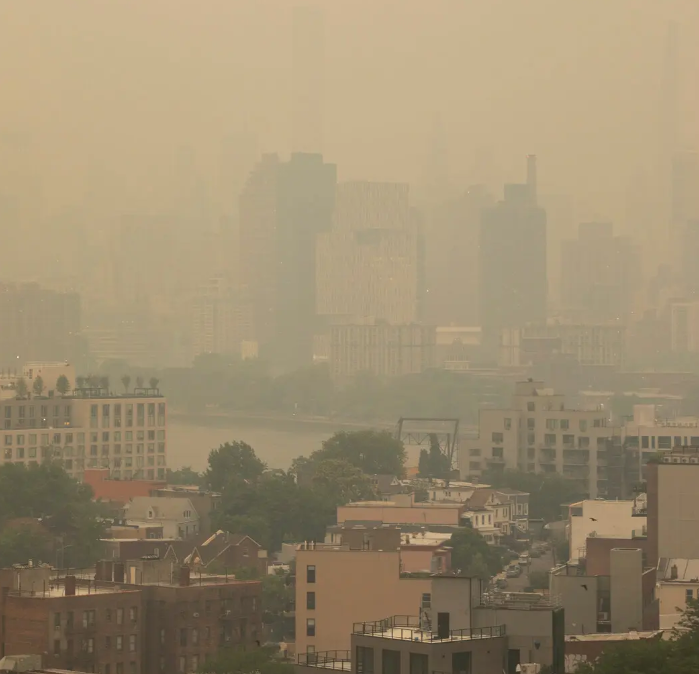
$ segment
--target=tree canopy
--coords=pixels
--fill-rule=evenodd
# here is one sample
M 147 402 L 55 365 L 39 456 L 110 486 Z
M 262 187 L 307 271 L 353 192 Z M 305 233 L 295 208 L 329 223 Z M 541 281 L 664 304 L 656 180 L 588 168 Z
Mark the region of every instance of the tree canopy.
M 452 534 L 449 544 L 452 549 L 451 558 L 452 569 L 459 569 L 463 574 L 479 576 L 486 579 L 498 573 L 502 568 L 502 558 L 498 548 L 489 545 L 481 535 L 473 529 L 467 527 L 457 531 Z
M 257 457 L 252 447 L 242 441 L 222 444 L 218 449 L 212 450 L 209 455 L 208 468 L 204 475 L 204 481 L 209 488 L 215 491 L 221 491 L 229 481 L 234 480 L 253 481 L 258 479 L 266 469 L 266 464 Z
M 100 504 L 93 502 L 91 488 L 74 480 L 57 463 L 45 462 L 40 465 L 7 464 L 0 466 L 0 554 L 3 564 L 26 563 L 28 558 L 45 560 L 50 551 L 60 550 L 64 558 L 58 561 L 75 566 L 85 566 L 94 562 L 99 552 L 99 540 L 103 533 Z M 22 518 L 30 518 L 32 525 Z
M 269 647 L 261 647 L 259 648 L 224 648 L 219 650 L 215 657 L 207 659 L 200 669 L 203 674 L 294 674 L 294 666 L 274 658 L 276 649 Z
M 339 432 L 323 442 L 322 448 L 312 453 L 309 459 L 314 462 L 329 459 L 338 459 L 346 461 L 367 475 L 388 474 L 402 476 L 404 472 L 404 464 L 407 454 L 402 442 L 395 438 L 389 431 L 367 430 L 349 432 Z
M 421 449 L 419 457 L 418 469 L 420 477 L 435 479 L 444 479 L 449 477 L 451 472 L 451 466 L 448 458 L 442 451 L 439 445 L 439 440 L 435 434 L 430 434 L 430 449 Z
M 495 487 L 506 487 L 523 491 L 530 494 L 529 507 L 529 518 L 534 519 L 543 519 L 548 522 L 557 521 L 562 518 L 561 505 L 586 498 L 586 494 L 579 482 L 564 477 L 556 473 L 547 474 L 526 472 L 517 470 L 507 470 L 501 471 L 496 470 L 485 472 L 482 481 Z

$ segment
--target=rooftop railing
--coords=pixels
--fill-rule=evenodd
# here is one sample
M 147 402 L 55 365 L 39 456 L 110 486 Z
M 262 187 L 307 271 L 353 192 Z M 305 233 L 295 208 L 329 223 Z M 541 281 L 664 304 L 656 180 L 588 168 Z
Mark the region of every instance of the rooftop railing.
M 432 629 L 428 628 L 415 616 L 398 615 L 378 621 L 354 623 L 353 628 L 353 634 L 357 635 L 372 636 L 401 640 L 425 642 L 439 642 L 455 640 L 469 640 L 487 638 L 502 637 L 506 635 L 505 625 L 477 628 L 467 628 L 449 631 L 449 637 L 442 638 Z
M 297 664 L 303 666 L 315 667 L 340 670 L 351 670 L 351 652 L 348 650 L 335 650 L 333 651 L 323 651 L 298 654 L 297 659 Z

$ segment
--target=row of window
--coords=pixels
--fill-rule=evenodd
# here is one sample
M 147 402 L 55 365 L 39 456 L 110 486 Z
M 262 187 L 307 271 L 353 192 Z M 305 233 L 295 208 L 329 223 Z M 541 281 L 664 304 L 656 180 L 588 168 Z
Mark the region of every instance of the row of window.
M 19 419 L 32 418 L 41 418 L 46 419 L 49 415 L 49 405 L 27 405 L 29 406 L 21 405 L 17 407 Z M 61 409 L 63 409 L 63 416 L 69 419 L 71 416 L 71 405 L 62 406 L 57 404 L 53 406 L 53 416 L 57 417 L 61 416 Z M 13 415 L 13 406 L 5 406 L 4 411 L 4 419 L 12 419 Z
M 86 436 L 85 432 L 70 433 L 58 433 L 48 434 L 26 433 L 4 434 L 3 444 L 10 447 L 14 444 L 19 446 L 27 444 L 34 445 L 38 444 L 37 440 L 40 434 L 42 446 L 50 444 L 59 445 L 72 445 L 77 438 L 78 444 L 84 444 Z M 136 432 L 136 440 L 140 442 L 147 440 L 151 442 L 159 441 L 164 442 L 166 438 L 166 433 L 164 429 L 147 431 L 140 430 Z M 90 432 L 90 443 L 110 442 L 110 431 L 103 431 L 101 435 L 97 432 Z M 111 437 L 114 442 L 122 442 L 122 431 L 114 431 Z M 123 436 L 125 441 L 131 443 L 134 439 L 133 431 L 124 431 Z
M 106 651 L 111 651 L 113 643 L 115 652 L 124 652 L 127 645 L 129 652 L 133 653 L 137 652 L 137 635 L 128 635 L 127 642 L 122 635 L 118 635 L 113 638 L 106 635 L 104 647 Z M 66 640 L 64 649 L 62 639 L 54 639 L 54 655 L 60 655 L 62 652 L 72 656 L 74 649 L 74 642 L 70 639 Z M 95 645 L 95 639 L 90 637 L 81 639 L 81 651 L 84 653 L 94 653 Z
M 122 427 L 122 403 L 116 404 L 102 404 L 100 409 L 100 404 L 92 404 L 90 408 L 90 428 L 117 426 Z M 134 404 L 124 404 L 124 420 L 123 425 L 127 427 L 138 426 L 145 426 L 147 418 L 147 426 L 156 426 L 156 403 L 136 403 L 136 421 L 134 425 Z M 157 426 L 165 426 L 165 402 L 157 403 Z M 99 423 L 101 410 L 101 424 Z
M 547 418 L 546 421 L 546 429 L 551 430 L 570 430 L 570 419 Z M 492 432 L 492 443 L 501 444 L 504 442 L 504 434 L 501 432 Z M 580 419 L 578 423 L 580 432 L 587 432 L 590 425 L 588 419 Z M 606 418 L 597 418 L 592 420 L 592 427 L 606 427 L 607 423 Z M 533 418 L 526 418 L 527 428 L 531 430 L 536 428 L 536 420 Z M 504 418 L 504 430 L 511 430 L 512 426 L 512 422 L 511 418 Z
M 128 609 L 128 614 L 123 607 L 115 609 L 109 608 L 106 609 L 104 618 L 107 623 L 115 622 L 118 625 L 123 625 L 125 616 L 127 616 L 130 623 L 136 623 L 138 620 L 138 607 L 134 606 Z M 60 629 L 64 624 L 66 628 L 72 628 L 75 623 L 74 611 L 69 611 L 64 614 L 58 612 L 54 613 L 53 620 L 54 629 Z M 97 614 L 96 610 L 86 610 L 82 612 L 82 626 L 85 628 L 96 625 L 97 618 Z M 63 622 L 63 614 L 65 617 L 65 622 Z
M 111 453 L 118 455 L 122 453 L 122 445 L 116 442 L 113 446 L 113 452 L 110 452 L 110 445 L 104 443 L 101 448 L 101 456 L 107 456 Z M 136 443 L 136 454 L 143 455 L 146 447 L 146 443 Z M 133 454 L 134 445 L 131 443 L 124 444 L 124 454 Z M 99 446 L 95 444 L 90 446 L 90 456 L 99 456 Z M 147 454 L 155 454 L 156 443 L 147 443 Z M 165 442 L 158 442 L 157 449 L 159 454 L 165 453 Z

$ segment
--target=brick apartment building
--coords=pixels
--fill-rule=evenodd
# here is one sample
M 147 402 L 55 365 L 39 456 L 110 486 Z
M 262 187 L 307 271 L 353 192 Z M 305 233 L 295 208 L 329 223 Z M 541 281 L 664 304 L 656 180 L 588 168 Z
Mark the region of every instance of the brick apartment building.
M 253 644 L 259 641 L 261 633 L 260 583 L 256 581 L 234 581 L 221 576 L 190 576 L 190 570 L 165 560 L 141 559 L 127 562 L 100 562 L 91 578 L 58 577 L 50 567 L 24 567 L 0 570 L 0 584 L 2 588 L 0 650 L 1 656 L 34 653 L 43 655 L 44 667 L 67 670 L 73 669 L 104 674 L 184 674 L 197 671 L 200 665 L 223 646 Z

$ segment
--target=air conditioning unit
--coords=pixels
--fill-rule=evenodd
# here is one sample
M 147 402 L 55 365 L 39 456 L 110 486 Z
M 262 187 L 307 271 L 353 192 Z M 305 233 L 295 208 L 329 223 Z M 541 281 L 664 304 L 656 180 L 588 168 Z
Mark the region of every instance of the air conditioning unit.
M 598 615 L 598 622 L 607 622 L 610 620 L 610 616 L 609 612 L 599 612 Z
M 199 618 L 200 616 L 201 615 L 197 612 L 194 612 L 193 615 L 194 618 Z
M 682 457 L 681 459 L 681 463 L 686 464 L 690 463 L 689 462 L 689 457 Z
M 699 464 L 699 457 L 695 456 L 691 456 L 689 460 L 689 463 L 695 464 Z
M 672 457 L 672 463 L 677 464 L 681 463 L 680 462 L 680 458 L 678 457 Z
M 231 614 L 231 610 L 226 610 L 225 613 L 226 616 L 230 616 Z

